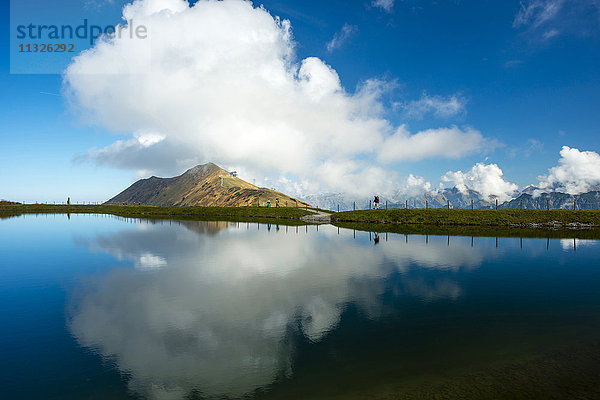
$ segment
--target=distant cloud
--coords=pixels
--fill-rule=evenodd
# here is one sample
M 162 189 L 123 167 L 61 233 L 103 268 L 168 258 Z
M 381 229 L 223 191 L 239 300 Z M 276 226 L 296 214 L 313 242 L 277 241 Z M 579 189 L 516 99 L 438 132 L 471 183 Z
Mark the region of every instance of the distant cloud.
M 115 2 L 114 0 L 85 0 L 85 7 L 90 8 L 100 8 L 107 5 L 112 6 L 116 3 Z
M 537 152 L 539 152 L 543 150 L 544 146 L 543 142 L 539 141 L 540 140 L 530 138 L 527 142 L 527 147 L 525 151 L 525 156 L 528 157 Z
M 344 43 L 348 41 L 349 38 L 358 32 L 358 26 L 352 25 L 345 23 L 341 29 L 341 30 L 335 33 L 334 36 L 326 45 L 327 50 L 330 52 L 340 48 Z
M 598 28 L 600 25 L 600 1 L 594 0 L 529 0 L 527 1 L 521 1 L 519 9 L 513 21 L 513 28 L 522 30 L 526 33 L 534 40 L 543 41 L 547 41 L 562 34 L 570 34 L 587 35 L 592 31 L 598 32 Z
M 506 153 L 509 158 L 515 158 L 518 156 L 529 158 L 533 154 L 541 152 L 544 148 L 544 143 L 536 139 L 531 138 L 522 146 L 516 146 L 510 147 L 506 149 Z
M 470 189 L 479 193 L 486 199 L 490 200 L 496 198 L 502 202 L 512 199 L 515 195 L 518 189 L 517 185 L 504 179 L 502 170 L 495 164 L 490 164 L 478 163 L 467 172 L 457 171 L 455 172 L 449 171 L 441 178 L 443 182 L 447 182 L 452 183 L 460 192 L 465 193 Z
M 486 140 L 480 132 L 474 129 L 470 128 L 463 130 L 455 126 L 450 128 L 428 129 L 411 135 L 404 125 L 397 129 L 395 134 L 386 139 L 379 154 L 379 160 L 383 162 L 393 162 L 411 160 L 419 160 L 434 157 L 456 159 L 476 152 L 495 147 L 495 143 Z
M 464 112 L 466 109 L 467 100 L 459 95 L 453 95 L 448 97 L 436 96 L 430 96 L 424 93 L 420 99 L 400 106 L 404 108 L 405 116 L 409 118 L 422 119 L 427 114 L 431 113 L 438 117 L 446 118 L 455 116 Z
M 563 146 L 560 152 L 560 158 L 557 165 L 549 169 L 548 175 L 537 177 L 540 181 L 538 186 L 544 191 L 556 191 L 575 195 L 596 189 L 600 183 L 600 155 L 592 151 L 581 151 L 575 148 L 571 148 L 567 146 Z
M 392 12 L 395 0 L 373 0 L 371 4 L 373 7 L 377 7 L 380 8 L 389 13 Z
M 563 6 L 566 0 L 535 0 L 531 1 L 521 1 L 519 11 L 515 17 L 513 23 L 513 27 L 518 28 L 524 26 L 529 26 L 536 28 L 550 21 L 556 17 Z

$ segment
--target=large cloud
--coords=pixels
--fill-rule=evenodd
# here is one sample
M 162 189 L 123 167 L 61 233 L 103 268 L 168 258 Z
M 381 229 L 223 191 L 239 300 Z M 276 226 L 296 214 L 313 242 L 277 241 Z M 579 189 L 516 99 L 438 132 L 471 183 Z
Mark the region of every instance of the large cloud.
M 567 146 L 563 146 L 560 152 L 560 158 L 557 165 L 549 169 L 548 175 L 539 177 L 540 181 L 539 186 L 543 191 L 557 191 L 575 195 L 597 189 L 600 184 L 600 154 L 590 151 L 581 151 L 575 148 L 571 148 Z
M 299 184 L 298 189 L 305 193 L 321 190 L 344 191 L 342 178 L 353 177 L 353 188 L 365 188 L 377 178 L 381 183 L 396 179 L 390 172 L 381 177 L 364 173 L 370 168 L 390 170 L 386 163 L 435 157 L 459 157 L 481 150 L 486 143 L 480 133 L 471 129 L 434 129 L 412 134 L 404 127 L 398 129 L 385 118 L 380 96 L 386 89 L 386 82 L 367 80 L 351 94 L 344 89 L 335 70 L 320 59 L 312 57 L 297 61 L 295 55 L 290 23 L 272 16 L 263 8 L 254 8 L 251 3 L 239 0 L 221 1 L 198 1 L 192 8 L 184 0 L 139 0 L 123 8 L 123 16 L 137 26 L 144 25 L 149 33 L 147 39 L 109 38 L 99 41 L 94 48 L 77 56 L 64 74 L 65 90 L 73 104 L 88 120 L 116 132 L 135 135 L 131 141 L 125 140 L 102 149 L 92 149 L 83 157 L 119 167 L 171 175 L 197 163 L 212 161 L 225 167 L 233 167 L 249 178 L 268 177 L 274 181 L 283 176 Z M 333 165 L 343 166 L 343 174 L 334 171 Z
M 503 171 L 495 164 L 476 163 L 468 172 L 456 171 L 457 172 L 449 171 L 442 177 L 442 181 L 454 184 L 460 191 L 464 193 L 468 190 L 473 190 L 480 193 L 484 199 L 491 199 L 496 198 L 500 201 L 510 200 L 515 194 L 518 189 L 517 185 L 505 180 L 503 176 Z

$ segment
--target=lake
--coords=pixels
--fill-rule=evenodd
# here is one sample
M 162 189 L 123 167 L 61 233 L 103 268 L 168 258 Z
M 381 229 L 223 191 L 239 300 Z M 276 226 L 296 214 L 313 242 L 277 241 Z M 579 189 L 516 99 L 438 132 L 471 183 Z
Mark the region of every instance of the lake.
M 331 225 L 292 226 L 243 222 L 186 221 L 129 219 L 106 215 L 27 215 L 0 220 L 0 333 L 2 398 L 11 399 L 209 399 L 213 398 L 306 399 L 541 398 L 600 398 L 600 240 L 388 234 L 337 228 Z

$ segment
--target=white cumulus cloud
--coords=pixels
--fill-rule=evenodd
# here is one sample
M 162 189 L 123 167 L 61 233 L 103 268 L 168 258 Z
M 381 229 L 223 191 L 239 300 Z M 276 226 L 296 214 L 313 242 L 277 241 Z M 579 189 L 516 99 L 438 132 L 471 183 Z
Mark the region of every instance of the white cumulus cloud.
M 395 200 L 410 198 L 420 196 L 432 190 L 432 184 L 423 177 L 412 175 L 414 174 L 409 174 L 404 180 L 395 195 L 394 201 Z
M 373 79 L 365 81 L 352 94 L 343 88 L 336 70 L 318 57 L 296 60 L 290 22 L 273 16 L 266 10 L 247 1 L 198 1 L 192 7 L 184 0 L 137 0 L 123 8 L 124 19 L 146 27 L 147 39 L 132 39 L 127 35 L 99 40 L 93 48 L 78 55 L 64 73 L 64 89 L 72 105 L 88 122 L 102 126 L 116 133 L 133 135 L 130 140 L 120 140 L 102 149 L 92 149 L 81 157 L 117 167 L 165 175 L 178 173 L 199 163 L 211 162 L 243 172 L 246 179 L 259 178 L 275 182 L 284 177 L 296 183 L 295 187 L 312 194 L 318 190 L 344 191 L 349 184 L 352 190 L 372 191 L 371 186 L 387 184 L 395 175 L 379 172 L 387 168 L 385 163 L 434 157 L 458 158 L 481 150 L 487 144 L 481 133 L 473 129 L 462 130 L 456 127 L 428 130 L 412 134 L 403 126 L 397 128 L 385 118 L 381 96 L 389 85 L 385 82 Z
M 566 193 L 574 195 L 587 192 L 591 190 L 597 189 L 600 184 L 600 155 L 592 151 L 581 151 L 575 148 L 571 148 L 567 146 L 563 146 L 560 152 L 560 158 L 557 165 L 549 169 L 548 175 L 539 177 L 540 182 L 538 186 L 544 191 L 554 191 Z
M 518 189 L 517 185 L 504 179 L 502 170 L 495 164 L 476 163 L 468 172 L 456 171 L 457 172 L 449 171 L 442 177 L 442 181 L 451 183 L 464 194 L 469 190 L 475 191 L 481 194 L 483 198 L 489 200 L 495 198 L 502 202 L 509 200 L 514 197 Z

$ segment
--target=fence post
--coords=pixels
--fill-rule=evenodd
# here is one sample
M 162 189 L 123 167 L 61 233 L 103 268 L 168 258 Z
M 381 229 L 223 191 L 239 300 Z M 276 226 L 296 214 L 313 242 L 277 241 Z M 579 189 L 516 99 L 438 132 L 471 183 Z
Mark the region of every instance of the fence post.
M 428 200 L 426 200 L 426 209 L 428 209 Z
M 406 200 L 405 210 L 406 209 L 408 209 L 408 200 Z
M 448 199 L 447 202 L 447 209 L 450 209 L 450 203 Z
M 576 200 L 574 197 L 573 210 L 576 210 Z
M 474 202 L 472 198 L 471 203 L 471 207 L 473 211 L 474 208 Z
M 523 201 L 521 198 L 520 203 L 520 209 L 523 209 Z
M 549 212 L 549 201 L 547 198 L 547 209 Z
M 386 211 L 388 208 L 388 202 L 386 199 Z
M 339 203 L 337 206 L 337 212 L 339 212 Z
M 353 211 L 357 211 L 356 210 L 355 200 L 353 203 Z
M 371 208 L 371 200 L 369 200 L 369 211 Z
M 498 201 L 496 198 L 495 205 L 496 211 L 498 208 Z

